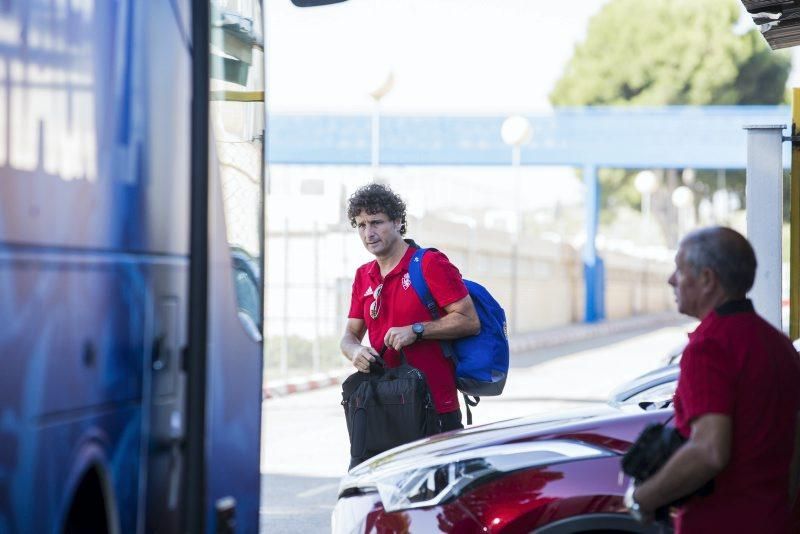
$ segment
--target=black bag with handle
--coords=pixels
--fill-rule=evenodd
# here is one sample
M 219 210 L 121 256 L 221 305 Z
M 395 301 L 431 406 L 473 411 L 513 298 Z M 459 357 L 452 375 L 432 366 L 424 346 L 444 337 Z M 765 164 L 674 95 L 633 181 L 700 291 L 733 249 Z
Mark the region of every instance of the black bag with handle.
M 356 372 L 349 376 L 342 385 L 342 400 L 351 447 L 351 468 L 369 458 L 394 447 L 434 434 L 438 431 L 438 417 L 433 404 L 431 394 L 423 373 L 418 369 L 409 365 L 404 353 L 400 350 L 401 365 L 394 368 L 387 368 L 382 358 L 378 357 L 370 367 L 370 373 Z
M 634 479 L 636 484 L 643 482 L 655 474 L 686 441 L 675 428 L 658 423 L 654 423 L 646 426 L 629 449 L 623 456 L 621 460 L 622 471 Z M 693 496 L 706 496 L 711 494 L 715 488 L 713 478 L 696 491 L 677 500 L 657 510 L 655 516 L 655 520 L 666 521 L 669 517 L 669 508 L 673 506 L 681 506 Z
M 647 426 L 640 434 L 627 452 L 622 457 L 621 464 L 623 472 L 632 477 L 638 482 L 645 481 L 655 474 L 686 441 L 675 429 L 656 422 Z

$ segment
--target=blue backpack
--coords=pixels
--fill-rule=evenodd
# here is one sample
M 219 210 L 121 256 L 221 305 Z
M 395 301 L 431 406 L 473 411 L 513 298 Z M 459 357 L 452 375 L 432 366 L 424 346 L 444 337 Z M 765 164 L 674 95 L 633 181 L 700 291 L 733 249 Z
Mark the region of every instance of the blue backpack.
M 463 280 L 472 299 L 481 324 L 481 329 L 478 334 L 458 339 L 451 342 L 445 341 L 441 342 L 445 355 L 454 359 L 456 370 L 456 381 L 458 389 L 463 393 L 467 407 L 468 424 L 471 424 L 471 414 L 468 407 L 477 405 L 480 396 L 495 396 L 501 394 L 505 384 L 509 366 L 509 349 L 506 318 L 504 310 L 484 287 L 477 283 L 469 280 Z M 415 291 L 434 319 L 440 318 L 439 311 L 422 273 L 422 259 L 427 250 L 437 250 L 420 248 L 414 253 L 409 266 L 409 278 Z M 468 396 L 476 397 L 472 402 Z

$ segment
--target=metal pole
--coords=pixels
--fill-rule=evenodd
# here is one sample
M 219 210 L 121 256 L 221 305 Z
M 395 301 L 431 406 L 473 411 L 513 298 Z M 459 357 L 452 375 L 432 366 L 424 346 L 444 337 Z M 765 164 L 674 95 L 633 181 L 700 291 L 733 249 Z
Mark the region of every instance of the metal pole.
M 313 228 L 313 254 L 314 286 L 313 290 L 314 296 L 313 303 L 313 321 L 314 325 L 313 330 L 312 355 L 312 366 L 314 374 L 320 372 L 320 289 L 319 234 L 318 221 L 315 221 Z
M 714 217 L 717 224 L 728 224 L 730 209 L 730 194 L 727 190 L 726 173 L 725 169 L 719 169 L 717 172 L 717 189 L 724 192 L 725 196 L 723 205 L 725 210 L 719 210 L 723 213 L 721 217 L 717 212 L 715 207 Z
M 521 150 L 519 145 L 512 145 L 512 167 L 517 168 L 520 166 L 521 160 Z M 516 204 L 519 204 L 518 199 Z
M 282 334 L 280 356 L 280 374 L 284 379 L 288 374 L 288 326 L 289 322 L 288 317 L 289 309 L 288 305 L 289 301 L 289 220 L 287 216 L 284 220 L 284 252 L 283 287 L 282 324 Z
M 518 333 L 518 327 L 518 281 L 519 245 L 522 220 L 520 212 L 520 184 L 519 169 L 521 157 L 519 145 L 512 145 L 512 169 L 514 184 L 515 227 L 512 239 L 511 278 L 511 293 L 510 304 L 511 314 L 510 321 L 511 333 Z
M 207 491 L 208 470 L 206 421 L 209 417 L 206 403 L 210 394 L 207 390 L 209 366 L 207 349 L 209 338 L 208 331 L 209 295 L 209 189 L 209 101 L 210 9 L 208 0 L 192 1 L 192 63 L 190 193 L 190 245 L 188 320 L 188 355 L 185 361 L 187 386 L 186 397 L 186 439 L 185 443 L 186 461 L 182 474 L 184 506 L 180 532 L 206 532 L 208 512 L 210 501 Z
M 343 331 L 346 325 L 350 302 L 346 301 L 347 295 L 346 286 L 342 287 L 340 280 L 345 276 L 348 271 L 349 266 L 348 247 L 348 239 L 352 239 L 346 230 L 342 230 L 340 235 L 342 239 L 342 261 L 340 274 L 337 276 L 336 287 L 336 297 L 337 312 L 335 320 L 335 330 L 339 332 Z
M 782 146 L 784 125 L 768 125 L 764 126 L 746 126 L 747 138 L 746 200 L 747 208 L 747 234 L 756 254 L 758 265 L 754 286 L 749 294 L 757 311 L 776 328 L 781 329 L 781 302 L 782 262 L 781 254 L 783 187 Z
M 800 133 L 800 89 L 794 87 L 792 95 L 792 138 L 790 194 L 790 232 L 789 255 L 790 266 L 789 287 L 790 304 L 789 321 L 789 333 L 792 340 L 797 339 L 800 335 L 800 144 L 795 139 Z
M 379 160 L 380 140 L 380 100 L 376 98 L 374 101 L 371 125 L 371 166 L 373 179 L 377 178 L 378 170 L 380 164 Z

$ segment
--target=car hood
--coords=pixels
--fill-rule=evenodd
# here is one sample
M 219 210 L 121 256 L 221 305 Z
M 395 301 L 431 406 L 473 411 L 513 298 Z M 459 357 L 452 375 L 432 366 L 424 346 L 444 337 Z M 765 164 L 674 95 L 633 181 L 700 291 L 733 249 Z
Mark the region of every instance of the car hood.
M 619 386 L 610 394 L 608 402 L 613 406 L 618 407 L 620 406 L 633 396 L 646 390 L 650 390 L 659 385 L 666 384 L 671 382 L 676 384 L 680 373 L 680 368 L 679 364 L 672 364 L 651 371 Z
M 439 456 L 448 456 L 473 450 L 480 454 L 479 450 L 489 447 L 548 439 L 557 439 L 577 441 L 601 447 L 616 454 L 624 453 L 646 424 L 653 422 L 664 422 L 672 416 L 672 409 L 644 411 L 638 408 L 620 409 L 605 405 L 594 408 L 564 411 L 553 414 L 545 414 L 513 419 L 436 435 L 389 450 L 353 468 L 347 478 L 363 476 L 390 466 L 393 470 L 406 463 L 411 467 L 423 457 L 427 460 Z

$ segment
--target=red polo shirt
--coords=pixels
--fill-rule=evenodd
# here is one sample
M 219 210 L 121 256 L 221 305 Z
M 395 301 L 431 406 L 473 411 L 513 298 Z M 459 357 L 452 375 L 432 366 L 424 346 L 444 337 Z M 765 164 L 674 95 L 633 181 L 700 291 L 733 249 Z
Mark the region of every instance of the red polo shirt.
M 675 423 L 680 433 L 689 438 L 691 422 L 702 415 L 712 413 L 728 415 L 732 420 L 732 449 L 729 463 L 716 478 L 714 491 L 710 496 L 693 498 L 679 512 L 676 523 L 677 532 L 693 533 L 722 532 L 758 532 L 787 533 L 792 531 L 790 507 L 788 501 L 789 469 L 793 449 L 796 415 L 800 409 L 800 358 L 788 338 L 755 313 L 749 300 L 726 303 L 705 317 L 690 338 L 681 360 L 681 373 L 675 396 Z
M 408 270 L 409 263 L 415 251 L 410 245 L 404 256 L 395 268 L 382 279 L 377 261 L 368 262 L 357 269 L 352 289 L 351 305 L 348 317 L 365 321 L 371 346 L 379 351 L 384 347 L 384 337 L 389 328 L 406 326 L 432 320 L 431 316 L 411 285 Z M 421 370 L 424 374 L 430 389 L 437 412 L 445 413 L 457 410 L 459 406 L 455 383 L 453 362 L 445 357 L 438 340 L 419 340 L 403 349 L 411 365 Z M 430 250 L 423 256 L 422 271 L 434 300 L 439 307 L 441 316 L 445 315 L 443 308 L 467 296 L 468 292 L 459 271 L 442 252 Z M 399 354 L 391 348 L 383 354 L 388 366 L 394 367 L 400 364 Z M 375 300 L 375 290 L 381 285 L 378 315 L 373 319 L 370 314 L 370 308 Z

